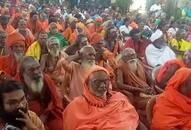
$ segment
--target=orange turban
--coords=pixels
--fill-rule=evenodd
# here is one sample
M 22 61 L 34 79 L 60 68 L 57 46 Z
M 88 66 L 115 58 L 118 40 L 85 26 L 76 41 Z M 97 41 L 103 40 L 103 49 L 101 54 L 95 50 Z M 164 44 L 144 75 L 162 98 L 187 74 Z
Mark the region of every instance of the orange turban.
M 103 40 L 103 36 L 100 34 L 95 32 L 95 33 L 92 34 L 90 38 L 90 44 L 96 44 Z
M 98 17 L 94 20 L 98 23 L 102 23 L 103 21 L 104 20 L 100 17 Z
M 25 43 L 25 38 L 18 32 L 14 32 L 12 33 L 9 35 L 8 35 L 6 43 L 7 43 L 7 47 L 10 47 L 14 45 L 14 44 L 19 42 L 20 43 L 26 44 Z

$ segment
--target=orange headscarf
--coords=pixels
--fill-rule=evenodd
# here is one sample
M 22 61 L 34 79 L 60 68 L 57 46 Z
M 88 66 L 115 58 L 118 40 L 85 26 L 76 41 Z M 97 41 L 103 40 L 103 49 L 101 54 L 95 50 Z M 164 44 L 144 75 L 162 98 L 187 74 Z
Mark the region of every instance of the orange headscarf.
M 169 81 L 167 86 L 164 92 L 157 98 L 156 103 L 153 110 L 153 114 L 152 125 L 151 124 L 152 130 L 171 130 L 174 128 L 178 128 L 182 130 L 190 130 L 191 128 L 191 100 L 189 97 L 185 96 L 178 91 L 178 88 L 181 87 L 191 74 L 191 70 L 187 68 L 180 68 L 175 74 Z
M 8 48 L 9 48 L 14 45 L 14 44 L 20 42 L 18 43 L 25 44 L 25 39 L 20 33 L 15 31 L 16 32 L 14 32 L 9 35 L 8 36 L 6 42 Z
M 186 65 L 183 61 L 183 60 L 178 59 L 174 59 L 174 60 L 167 61 L 161 68 L 157 76 L 157 82 L 160 82 L 162 79 L 167 70 L 171 65 L 175 64 L 179 66 L 180 67 L 186 67 Z
M 94 96 L 89 92 L 87 84 L 85 82 L 84 86 L 85 85 L 84 95 L 74 99 L 66 108 L 64 112 L 64 130 L 91 129 L 99 129 L 99 130 L 103 129 L 118 130 L 136 130 L 136 129 L 138 125 L 138 115 L 135 110 L 133 106 L 129 103 L 126 97 L 120 93 L 108 90 L 108 95 L 109 95 L 107 100 L 104 100 Z M 92 74 L 98 71 L 103 71 L 107 73 L 108 74 L 107 70 L 101 67 L 95 66 L 88 72 L 86 76 L 85 81 L 86 82 Z

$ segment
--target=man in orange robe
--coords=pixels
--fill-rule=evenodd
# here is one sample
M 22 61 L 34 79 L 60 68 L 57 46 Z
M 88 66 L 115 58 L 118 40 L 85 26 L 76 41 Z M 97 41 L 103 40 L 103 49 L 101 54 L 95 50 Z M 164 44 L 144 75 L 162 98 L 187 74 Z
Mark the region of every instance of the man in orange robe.
M 43 30 L 47 30 L 49 26 L 49 23 L 46 15 L 43 11 L 40 15 L 39 20 L 39 24 L 40 22 L 41 27 Z
M 29 21 L 27 23 L 27 28 L 29 28 L 33 34 L 34 35 L 35 35 L 41 31 L 43 30 L 39 21 L 37 12 L 31 12 L 30 15 Z
M 7 34 L 8 35 L 15 31 L 15 30 L 11 24 L 9 22 L 9 16 L 7 15 L 4 15 L 0 16 L 0 30 L 4 30 Z
M 67 88 L 69 91 L 67 94 L 68 99 L 72 100 L 76 97 L 81 96 L 83 93 L 83 83 L 84 77 L 86 73 L 91 67 L 95 65 L 95 53 L 96 53 L 93 47 L 89 45 L 86 45 L 78 51 L 77 51 L 75 55 L 70 56 L 65 59 L 59 61 L 59 62 L 57 65 L 57 67 L 61 68 L 62 67 L 65 71 L 67 75 L 70 75 L 69 87 L 68 85 Z
M 153 112 L 153 116 L 151 128 L 153 130 L 190 130 L 191 128 L 191 101 L 191 91 L 190 87 L 191 83 L 191 70 L 187 68 L 181 68 L 172 76 L 168 83 L 164 92 L 156 98 L 156 104 L 154 105 Z
M 27 50 L 29 46 L 33 43 L 35 39 L 32 33 L 27 27 L 27 23 L 24 19 L 20 19 L 18 23 L 18 28 L 15 30 L 24 36 L 25 38 L 25 45 L 26 43 L 25 49 Z
M 75 43 L 76 39 L 75 35 L 76 36 L 77 36 L 76 31 L 76 19 L 74 18 L 69 18 L 69 23 L 70 23 L 69 27 L 67 27 L 63 34 L 66 40 L 69 40 L 67 41 L 71 44 Z
M 17 73 L 20 61 L 24 55 L 25 47 L 25 39 L 21 34 L 17 32 L 13 32 L 12 34 L 8 35 L 6 43 L 7 43 L 8 51 L 8 55 L 0 57 L 0 70 L 4 71 L 6 74 L 12 77 L 14 77 L 16 74 Z
M 84 83 L 84 91 L 83 96 L 78 97 L 69 104 L 66 108 L 64 112 L 64 130 L 90 129 L 98 129 L 103 130 L 101 129 L 118 130 L 136 130 L 138 126 L 139 117 L 135 109 L 129 102 L 127 98 L 122 94 L 111 90 L 112 86 L 110 81 L 109 74 L 105 69 L 101 67 L 96 66 L 91 69 L 90 69 L 85 78 Z
M 45 125 L 46 129 L 49 130 L 63 130 L 63 123 L 62 110 L 63 112 L 62 102 L 56 90 L 56 87 L 54 83 L 50 78 L 48 75 L 44 75 L 42 71 L 39 63 L 32 57 L 24 57 L 22 61 L 20 68 L 20 72 L 18 73 L 16 78 L 21 81 L 25 85 L 26 93 L 28 98 L 29 104 L 29 109 L 35 112 L 41 119 Z
M 161 67 L 157 76 L 157 84 L 160 88 L 164 89 L 166 86 L 168 82 L 168 81 L 175 73 L 179 68 L 184 67 L 191 68 L 191 49 L 187 51 L 186 51 L 183 57 L 183 59 L 177 59 L 168 61 Z

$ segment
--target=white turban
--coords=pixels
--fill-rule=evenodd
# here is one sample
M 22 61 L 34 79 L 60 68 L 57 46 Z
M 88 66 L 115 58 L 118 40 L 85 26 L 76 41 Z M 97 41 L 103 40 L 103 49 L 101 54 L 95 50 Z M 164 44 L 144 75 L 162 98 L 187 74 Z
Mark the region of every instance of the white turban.
M 163 32 L 161 30 L 157 29 L 151 36 L 150 38 L 151 42 L 153 42 L 158 39 L 162 37 L 163 36 Z

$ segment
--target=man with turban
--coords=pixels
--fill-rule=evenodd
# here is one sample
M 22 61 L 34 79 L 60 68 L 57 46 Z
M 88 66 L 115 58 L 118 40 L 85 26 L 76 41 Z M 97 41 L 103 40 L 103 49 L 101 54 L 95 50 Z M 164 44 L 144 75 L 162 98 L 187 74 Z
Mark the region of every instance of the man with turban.
M 139 122 L 139 118 L 137 113 L 135 109 L 129 102 L 127 98 L 123 94 L 111 90 L 112 87 L 111 82 L 109 77 L 109 73 L 105 69 L 101 67 L 96 66 L 91 68 L 86 75 L 84 80 L 83 87 L 84 89 L 83 96 L 80 96 L 73 100 L 66 108 L 64 112 L 64 130 L 91 129 L 96 129 L 103 130 L 101 129 L 118 130 L 136 130 L 138 126 Z
M 191 69 L 187 68 L 181 68 L 172 76 L 168 83 L 164 92 L 156 98 L 156 104 L 154 105 L 153 112 L 153 117 L 151 127 L 152 130 L 190 130 L 191 128 L 191 103 L 190 105 L 191 99 Z
M 167 61 L 173 59 L 177 58 L 176 57 L 175 53 L 167 46 L 164 40 L 162 31 L 158 29 L 151 35 L 150 39 L 152 43 L 153 44 L 148 45 L 145 51 L 146 58 L 147 62 L 150 66 L 154 67 L 162 65 Z
M 22 59 L 24 55 L 25 49 L 25 39 L 20 33 L 16 32 L 13 33 L 9 35 L 8 35 L 6 43 L 7 43 L 8 51 L 8 55 L 0 57 L 0 70 L 3 71 L 8 75 L 12 77 L 14 77 L 16 74 L 17 73 L 20 62 Z
M 163 66 L 162 65 L 157 76 L 157 84 L 160 88 L 164 89 L 166 86 L 170 78 L 174 75 L 177 70 L 183 67 L 190 68 L 191 68 L 191 49 L 187 51 L 186 51 L 183 57 L 183 59 L 176 59 L 167 61 Z

